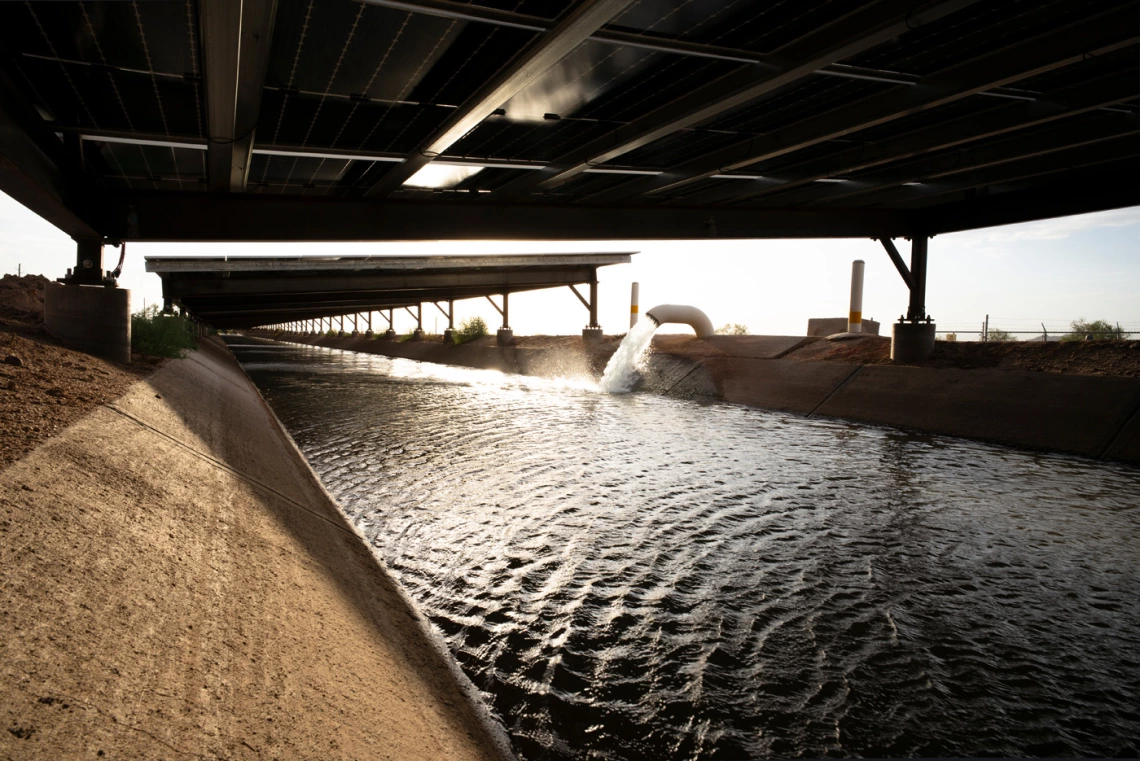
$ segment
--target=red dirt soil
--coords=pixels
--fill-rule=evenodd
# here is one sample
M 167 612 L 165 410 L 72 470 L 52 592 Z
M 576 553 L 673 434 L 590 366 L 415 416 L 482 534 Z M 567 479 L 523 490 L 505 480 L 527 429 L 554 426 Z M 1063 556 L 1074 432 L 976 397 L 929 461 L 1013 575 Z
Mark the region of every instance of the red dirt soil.
M 932 357 L 917 365 L 922 367 L 967 369 L 982 368 L 1099 376 L 1140 377 L 1140 341 L 1093 340 L 1060 342 L 937 342 Z M 798 361 L 818 361 L 876 365 L 890 363 L 890 338 L 867 335 L 867 337 L 840 341 L 817 341 L 788 354 L 785 358 Z
M 108 361 L 68 348 L 43 329 L 43 296 L 47 278 L 35 274 L 20 278 L 5 274 L 0 283 L 0 468 L 16 460 L 97 406 L 119 397 L 132 385 L 155 370 L 162 360 L 141 357 L 128 365 Z

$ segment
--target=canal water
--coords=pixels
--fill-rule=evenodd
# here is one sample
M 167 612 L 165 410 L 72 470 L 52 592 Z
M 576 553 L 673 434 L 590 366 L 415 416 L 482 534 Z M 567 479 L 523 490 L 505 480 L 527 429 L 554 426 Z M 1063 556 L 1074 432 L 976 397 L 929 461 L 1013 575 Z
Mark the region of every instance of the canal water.
M 445 638 L 459 663 L 498 714 L 522 759 L 728 759 L 806 756 L 1137 756 L 1140 733 L 1140 469 L 877 427 L 641 394 L 603 395 L 587 381 L 558 382 L 310 347 L 262 344 L 231 337 L 231 346 L 328 487 Z

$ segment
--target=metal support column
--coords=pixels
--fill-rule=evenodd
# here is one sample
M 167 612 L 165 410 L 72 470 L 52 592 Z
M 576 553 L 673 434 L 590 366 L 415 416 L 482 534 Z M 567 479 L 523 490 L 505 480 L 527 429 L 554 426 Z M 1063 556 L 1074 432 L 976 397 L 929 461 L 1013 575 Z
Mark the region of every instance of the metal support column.
M 925 308 L 928 237 L 922 236 L 912 239 L 911 263 L 910 268 L 911 276 L 910 299 L 908 308 L 907 319 L 911 321 L 918 321 L 923 320 L 927 317 Z
M 909 289 L 909 300 L 907 312 L 893 327 L 891 353 L 892 360 L 901 363 L 914 363 L 923 361 L 930 356 L 934 349 L 936 327 L 931 317 L 927 315 L 925 302 L 928 250 L 928 236 L 915 236 L 912 240 L 910 268 L 906 267 L 892 241 L 885 238 L 880 240 Z
M 70 284 L 103 284 L 105 276 L 103 269 L 103 254 L 104 242 L 100 239 L 77 239 L 76 244 L 77 248 L 76 265 L 74 269 L 69 269 L 63 282 Z M 111 279 L 111 284 L 115 283 Z
M 513 331 L 509 325 L 509 293 L 502 293 L 502 307 L 496 304 L 491 296 L 487 294 L 486 298 L 502 317 L 502 324 L 497 333 L 497 338 L 499 343 L 509 343 L 513 341 Z
M 437 302 L 433 302 L 437 309 L 444 314 L 448 321 L 448 326 L 443 335 L 443 341 L 446 343 L 453 343 L 455 339 L 454 320 L 454 300 L 450 299 L 446 310 Z

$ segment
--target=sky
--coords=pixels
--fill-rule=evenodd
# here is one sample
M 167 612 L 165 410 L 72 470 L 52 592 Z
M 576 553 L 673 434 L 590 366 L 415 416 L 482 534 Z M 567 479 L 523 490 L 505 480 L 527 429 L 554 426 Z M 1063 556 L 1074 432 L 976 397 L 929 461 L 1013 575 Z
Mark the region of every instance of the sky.
M 907 309 L 908 291 L 881 245 L 873 240 L 822 240 L 542 242 L 488 241 L 394 243 L 130 243 L 120 285 L 132 290 L 133 309 L 161 301 L 161 280 L 145 272 L 144 256 L 204 256 L 393 255 L 600 252 L 634 252 L 632 263 L 599 269 L 599 319 L 606 333 L 623 333 L 628 327 L 631 282 L 640 282 L 641 312 L 661 303 L 691 304 L 705 311 L 715 325 L 744 323 L 752 334 L 805 335 L 809 317 L 842 317 L 847 314 L 852 260 L 866 261 L 863 317 L 884 322 L 882 332 Z M 1075 319 L 1103 319 L 1140 334 L 1140 206 L 1113 211 L 937 236 L 929 244 L 927 307 L 941 333 L 979 330 L 988 313 L 991 327 L 1012 331 L 1062 331 Z M 75 260 L 75 244 L 68 236 L 0 192 L 0 272 L 62 277 Z M 578 333 L 588 322 L 587 311 L 568 288 L 512 295 L 510 305 L 511 324 L 517 335 Z M 456 322 L 478 315 L 494 330 L 502 320 L 485 300 L 464 300 L 456 303 Z M 443 332 L 447 320 L 431 305 L 424 306 L 424 328 L 430 332 Z M 407 312 L 396 315 L 396 330 L 407 333 L 415 324 Z M 119 249 L 106 248 L 104 267 L 114 269 Z M 909 255 L 909 242 L 895 242 L 906 259 Z M 680 333 L 687 328 L 665 326 Z

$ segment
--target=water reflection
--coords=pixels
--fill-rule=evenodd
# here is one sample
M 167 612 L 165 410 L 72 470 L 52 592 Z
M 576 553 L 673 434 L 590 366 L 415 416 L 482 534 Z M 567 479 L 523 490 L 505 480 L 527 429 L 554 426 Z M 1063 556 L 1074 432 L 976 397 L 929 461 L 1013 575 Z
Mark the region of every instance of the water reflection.
M 1140 474 L 1136 469 L 853 424 L 648 396 L 599 394 L 581 379 L 562 383 L 311 348 L 234 348 L 323 479 L 448 640 L 462 666 L 495 706 L 524 759 L 628 759 L 823 756 L 1135 755 L 1140 734 L 1138 653 Z

